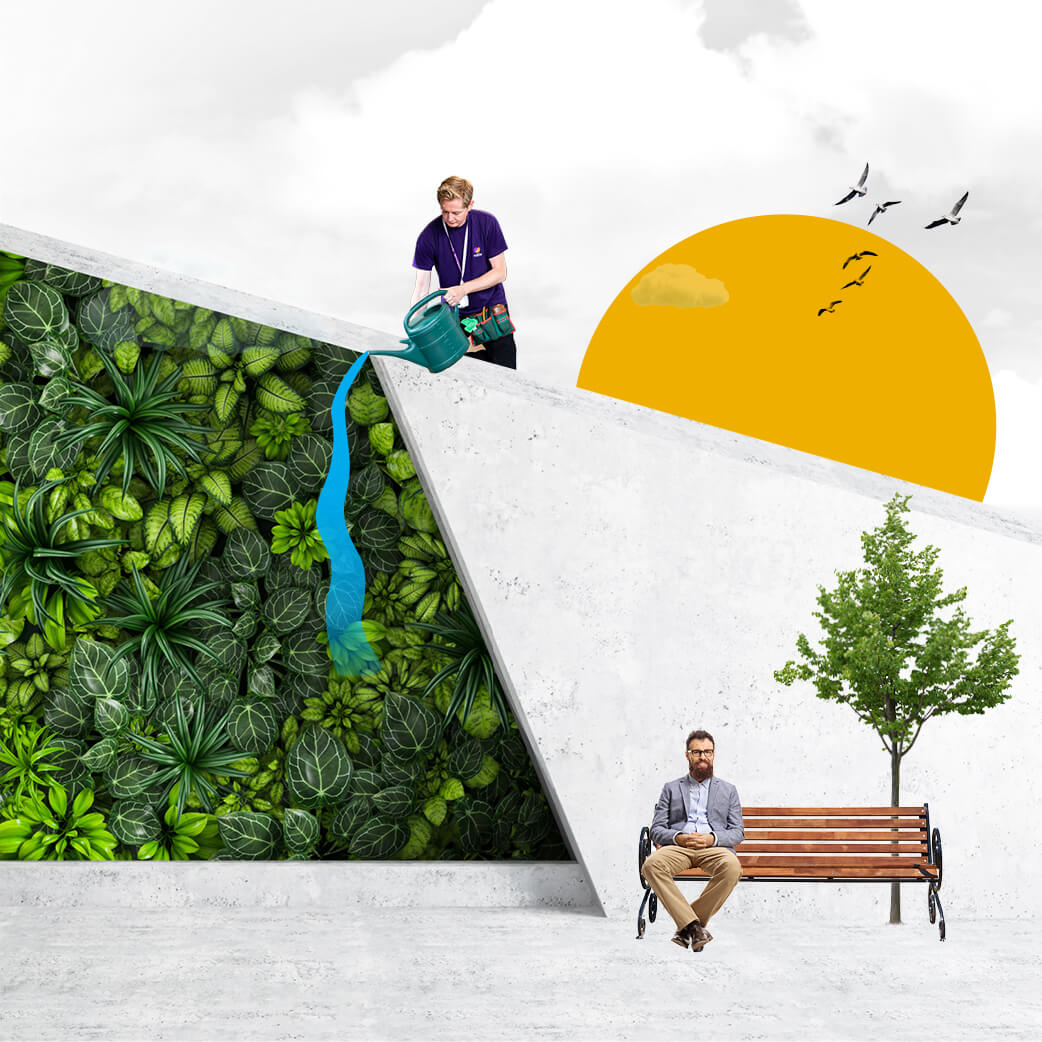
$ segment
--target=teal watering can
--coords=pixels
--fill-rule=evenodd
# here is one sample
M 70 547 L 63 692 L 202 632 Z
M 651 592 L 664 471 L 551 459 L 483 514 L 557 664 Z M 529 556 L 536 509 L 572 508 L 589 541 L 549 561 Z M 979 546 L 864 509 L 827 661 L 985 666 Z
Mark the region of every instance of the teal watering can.
M 442 296 L 447 291 L 440 289 L 429 294 L 411 308 L 404 319 L 404 327 L 408 337 L 399 342 L 408 345 L 402 350 L 370 350 L 370 354 L 403 358 L 425 367 L 432 373 L 437 373 L 451 366 L 465 354 L 469 346 L 469 339 L 460 326 L 456 311 L 441 301 L 427 308 L 416 318 L 418 310 L 435 298 Z

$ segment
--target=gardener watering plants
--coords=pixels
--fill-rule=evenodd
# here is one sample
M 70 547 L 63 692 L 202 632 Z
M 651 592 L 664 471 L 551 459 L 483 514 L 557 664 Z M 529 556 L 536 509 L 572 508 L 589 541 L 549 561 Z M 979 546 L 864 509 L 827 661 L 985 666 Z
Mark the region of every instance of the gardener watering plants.
M 412 301 L 414 305 L 430 293 L 431 269 L 436 269 L 446 304 L 459 310 L 460 321 L 472 344 L 466 352 L 472 357 L 516 370 L 516 349 L 513 324 L 509 316 L 503 284 L 506 278 L 505 239 L 497 219 L 489 212 L 473 208 L 473 186 L 468 180 L 453 176 L 444 180 L 436 191 L 441 214 L 425 226 L 418 237 L 413 262 L 416 278 Z

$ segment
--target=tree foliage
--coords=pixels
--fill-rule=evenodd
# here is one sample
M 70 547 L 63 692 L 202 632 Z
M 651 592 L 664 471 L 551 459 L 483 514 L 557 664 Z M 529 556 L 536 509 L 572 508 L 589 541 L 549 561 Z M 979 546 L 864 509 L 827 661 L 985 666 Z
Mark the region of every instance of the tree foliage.
M 790 661 L 773 676 L 787 686 L 798 680 L 813 681 L 818 697 L 849 705 L 860 719 L 879 735 L 895 766 L 911 750 L 927 720 L 946 713 L 979 714 L 1009 698 L 1009 684 L 1019 669 L 1010 619 L 993 630 L 975 629 L 961 606 L 967 595 L 966 587 L 947 594 L 942 589 L 943 572 L 937 565 L 939 548 L 929 545 L 917 552 L 913 547 L 915 536 L 906 525 L 909 496 L 895 495 L 885 507 L 887 520 L 879 527 L 861 535 L 864 567 L 836 574 L 838 582 L 833 591 L 818 586 L 818 611 L 813 613 L 825 635 L 817 649 L 802 632 L 796 646 L 802 661 Z M 896 773 L 892 797 L 896 806 L 898 794 Z

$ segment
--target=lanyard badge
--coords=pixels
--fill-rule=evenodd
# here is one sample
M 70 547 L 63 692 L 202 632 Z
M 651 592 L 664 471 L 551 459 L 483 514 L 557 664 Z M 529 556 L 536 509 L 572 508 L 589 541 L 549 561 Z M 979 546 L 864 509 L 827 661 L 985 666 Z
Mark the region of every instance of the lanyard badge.
M 443 218 L 442 223 L 454 260 L 460 273 L 460 286 L 464 281 L 464 271 L 467 258 L 467 254 L 469 241 L 469 219 L 465 227 L 465 232 L 463 248 L 463 259 L 462 264 L 454 248 L 446 225 Z M 458 306 L 463 307 L 467 305 L 469 297 L 465 294 L 460 300 Z

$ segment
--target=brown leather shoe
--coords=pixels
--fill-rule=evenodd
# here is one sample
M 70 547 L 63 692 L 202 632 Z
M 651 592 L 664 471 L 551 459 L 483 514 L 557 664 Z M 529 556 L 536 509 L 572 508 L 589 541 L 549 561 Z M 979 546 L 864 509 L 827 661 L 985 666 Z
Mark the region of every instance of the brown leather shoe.
M 689 924 L 686 930 L 690 938 L 690 944 L 692 952 L 700 952 L 704 946 L 712 940 L 712 935 L 696 920 Z
M 674 943 L 688 949 L 690 942 L 690 937 L 687 926 L 685 928 L 676 931 L 671 939 Z

